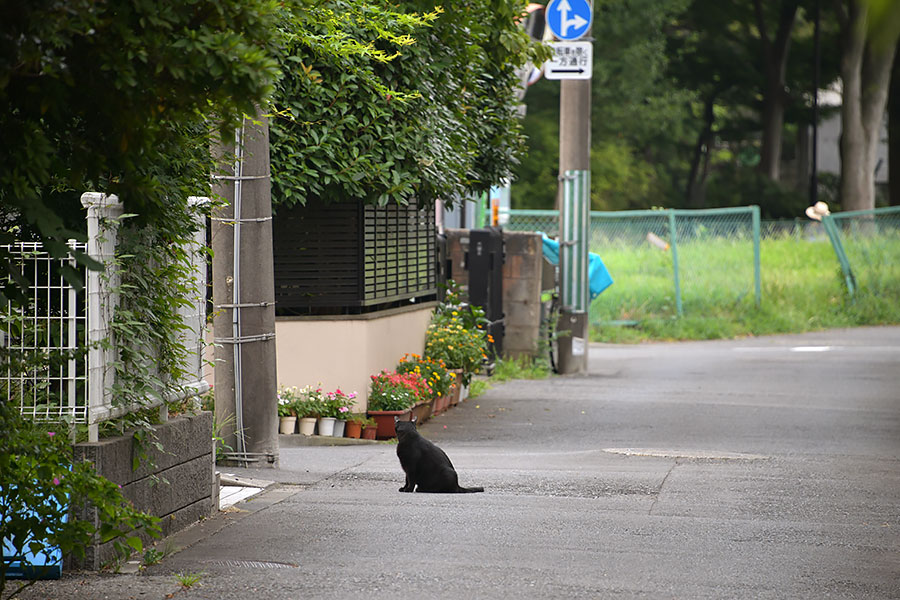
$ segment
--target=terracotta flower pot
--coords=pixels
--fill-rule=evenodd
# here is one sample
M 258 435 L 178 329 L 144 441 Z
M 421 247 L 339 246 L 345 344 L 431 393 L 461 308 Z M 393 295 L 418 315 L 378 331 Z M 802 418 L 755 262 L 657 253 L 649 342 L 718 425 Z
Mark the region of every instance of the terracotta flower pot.
M 440 395 L 433 399 L 432 410 L 432 416 L 440 415 L 445 409 L 446 396 Z
M 350 438 L 359 439 L 362 433 L 362 427 L 361 423 L 352 421 L 348 421 L 345 427 L 345 431 L 346 437 Z
M 461 395 L 463 371 L 462 369 L 454 369 L 450 372 L 454 373 L 455 379 L 449 397 L 449 405 L 454 406 L 459 403 Z
M 377 430 L 377 425 L 373 426 L 365 426 L 362 431 L 362 439 L 372 440 L 376 440 Z
M 429 400 L 427 401 L 421 402 L 412 407 L 411 412 L 411 418 L 416 418 L 420 424 L 430 418 L 432 414 L 433 400 Z
M 407 421 L 411 419 L 411 408 L 403 411 L 368 411 L 368 416 L 376 421 L 377 425 L 377 439 L 390 439 L 396 437 L 396 433 L 394 425 L 394 417 Z

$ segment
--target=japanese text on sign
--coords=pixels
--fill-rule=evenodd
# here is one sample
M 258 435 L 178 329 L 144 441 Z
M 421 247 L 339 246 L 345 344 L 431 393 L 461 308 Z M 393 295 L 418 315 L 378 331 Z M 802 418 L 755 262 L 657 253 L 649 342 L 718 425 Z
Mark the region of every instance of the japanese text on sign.
M 544 64 L 544 74 L 547 79 L 590 79 L 592 68 L 592 42 L 556 42 L 547 44 L 552 47 L 554 53 L 552 58 Z

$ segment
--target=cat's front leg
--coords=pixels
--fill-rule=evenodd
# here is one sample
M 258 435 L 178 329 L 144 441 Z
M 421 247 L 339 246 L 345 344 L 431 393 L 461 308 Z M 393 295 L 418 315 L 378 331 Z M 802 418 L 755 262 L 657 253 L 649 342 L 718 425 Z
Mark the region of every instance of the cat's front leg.
M 415 484 L 410 477 L 408 473 L 406 477 L 405 485 L 398 490 L 401 492 L 414 492 Z

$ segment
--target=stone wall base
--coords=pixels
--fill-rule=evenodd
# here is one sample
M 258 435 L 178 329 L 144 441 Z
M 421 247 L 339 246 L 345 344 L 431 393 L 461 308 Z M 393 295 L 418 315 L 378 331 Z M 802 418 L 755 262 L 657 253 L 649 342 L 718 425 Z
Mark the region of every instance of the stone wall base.
M 160 451 L 151 442 L 145 450 L 151 458 L 142 461 L 137 470 L 132 470 L 132 461 L 137 451 L 131 435 L 101 440 L 96 443 L 83 443 L 75 445 L 75 461 L 85 460 L 91 462 L 98 473 L 122 487 L 123 496 L 132 502 L 137 509 L 159 517 L 163 536 L 168 536 L 214 513 L 218 509 L 213 446 L 213 416 L 209 411 L 194 415 L 180 416 L 156 426 L 156 438 L 164 450 Z M 66 566 L 83 569 L 97 570 L 116 558 L 113 543 L 96 544 L 86 549 L 84 560 L 70 560 Z M 96 509 L 90 509 L 79 517 L 97 522 Z M 143 536 L 145 544 L 150 538 Z

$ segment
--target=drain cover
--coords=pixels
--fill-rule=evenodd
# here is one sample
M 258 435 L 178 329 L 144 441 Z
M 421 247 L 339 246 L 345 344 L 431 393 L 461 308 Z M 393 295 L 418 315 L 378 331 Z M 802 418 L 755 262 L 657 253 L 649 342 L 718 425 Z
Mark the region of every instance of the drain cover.
M 209 564 L 233 568 L 269 569 L 277 569 L 298 568 L 299 565 L 291 563 L 272 562 L 264 561 L 236 560 L 224 560 L 220 561 L 209 561 Z

